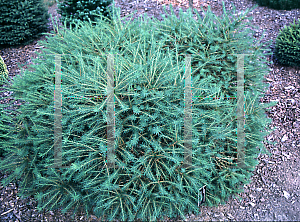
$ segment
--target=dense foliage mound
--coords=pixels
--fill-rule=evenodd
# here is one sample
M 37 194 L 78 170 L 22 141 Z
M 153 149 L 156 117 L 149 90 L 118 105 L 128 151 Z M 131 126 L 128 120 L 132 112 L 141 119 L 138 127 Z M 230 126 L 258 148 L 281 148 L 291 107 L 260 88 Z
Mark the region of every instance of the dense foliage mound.
M 280 10 L 290 10 L 300 8 L 300 1 L 298 0 L 254 0 L 261 6 L 266 6 L 273 9 Z
M 1 11 L 0 16 L 0 47 L 7 47 L 23 45 L 30 44 L 35 40 L 39 38 L 49 30 L 47 25 L 49 16 L 48 11 L 45 6 L 42 0 L 28 0 L 24 1 L 14 0 L 0 0 L 0 7 Z
M 101 15 L 108 18 L 109 19 L 111 19 L 111 6 L 109 6 L 112 2 L 112 0 L 92 0 L 94 1 L 88 0 L 62 0 L 64 1 L 57 3 L 58 8 L 57 12 L 62 15 L 61 16 L 61 20 L 66 22 L 68 28 L 71 24 L 71 28 L 75 28 L 78 21 L 89 21 L 89 19 L 93 22 L 97 23 L 96 22 L 100 14 Z
M 274 53 L 277 60 L 281 65 L 292 66 L 296 66 L 300 67 L 300 19 L 299 19 L 297 24 L 295 24 L 295 20 L 294 18 L 294 23 L 289 26 L 285 26 L 280 32 L 276 39 L 275 45 L 275 49 Z
M 267 89 L 267 84 L 262 81 L 268 70 L 262 48 L 248 38 L 250 30 L 243 27 L 250 23 L 242 24 L 249 10 L 237 18 L 228 16 L 223 2 L 224 18 L 217 18 L 209 9 L 204 18 L 194 21 L 192 12 L 184 13 L 180 10 L 180 21 L 174 12 L 161 22 L 153 21 L 146 17 L 123 24 L 120 17 L 120 9 L 113 8 L 113 20 L 108 22 L 102 17 L 95 26 L 91 21 L 82 23 L 80 29 L 70 30 L 66 28 L 46 41 L 39 42 L 46 47 L 31 67 L 36 71 L 22 70 L 22 75 L 15 78 L 9 90 L 14 92 L 13 97 L 26 101 L 13 116 L 8 114 L 4 104 L 1 108 L 1 128 L 0 143 L 9 153 L 0 164 L 0 170 L 11 172 L 10 176 L 2 180 L 3 186 L 15 179 L 19 179 L 20 194 L 23 198 L 33 194 L 38 201 L 38 209 L 73 209 L 77 211 L 79 206 L 98 217 L 105 216 L 109 219 L 132 219 L 152 220 L 165 215 L 171 218 L 191 212 L 199 214 L 198 202 L 201 198 L 205 205 L 211 206 L 223 203 L 231 196 L 243 191 L 242 186 L 249 182 L 260 152 L 265 152 L 262 141 L 271 131 L 267 125 L 272 121 L 267 118 L 264 109 L 277 103 L 259 104 L 261 93 Z M 245 94 L 245 128 L 244 167 L 239 166 L 237 127 L 237 101 L 229 98 L 237 98 L 237 74 L 244 70 Z M 56 118 L 53 104 L 54 86 L 61 82 L 62 101 L 62 165 L 68 168 L 52 168 L 54 161 L 54 122 Z M 184 166 L 186 146 L 185 133 L 186 110 L 189 105 L 185 91 L 189 86 L 189 63 L 192 68 L 191 78 L 192 102 L 192 166 Z M 108 73 L 114 73 L 114 101 L 115 129 L 114 152 L 108 149 L 108 137 L 107 128 L 111 112 L 107 112 L 109 101 Z M 108 153 L 114 153 L 115 167 L 108 167 Z M 192 55 L 190 63 L 186 62 L 186 54 Z M 247 54 L 242 60 L 238 59 L 238 54 Z M 244 61 L 244 69 L 236 65 Z M 60 60 L 62 72 L 58 71 Z M 56 75 L 61 74 L 61 81 Z

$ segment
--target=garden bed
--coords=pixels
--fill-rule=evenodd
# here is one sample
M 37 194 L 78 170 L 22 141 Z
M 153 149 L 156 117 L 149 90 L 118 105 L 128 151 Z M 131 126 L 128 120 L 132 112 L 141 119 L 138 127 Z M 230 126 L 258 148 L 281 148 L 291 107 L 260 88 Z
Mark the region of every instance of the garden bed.
M 270 84 L 269 90 L 262 96 L 261 103 L 277 100 L 281 102 L 265 113 L 273 120 L 272 127 L 276 126 L 278 129 L 265 139 L 278 142 L 277 146 L 266 145 L 272 156 L 259 155 L 259 164 L 256 168 L 250 184 L 244 186 L 245 192 L 239 195 L 244 199 L 240 202 L 235 199 L 230 199 L 226 205 L 215 207 L 201 207 L 202 215 L 189 215 L 188 221 L 229 220 L 244 221 L 249 220 L 272 221 L 284 220 L 295 221 L 300 220 L 300 174 L 299 159 L 300 149 L 299 130 L 300 122 L 299 115 L 300 105 L 299 100 L 300 90 L 300 70 L 292 67 L 286 67 L 279 65 L 275 60 L 275 64 L 268 64 L 271 70 L 265 80 Z M 0 221 L 88 221 L 83 214 L 77 214 L 74 220 L 70 219 L 70 214 L 63 215 L 60 210 L 40 213 L 36 210 L 37 203 L 31 198 L 21 200 L 16 196 L 18 188 L 15 183 L 5 188 L 1 187 Z M 261 37 L 263 29 L 267 32 L 262 41 L 273 39 L 272 50 L 279 30 L 300 17 L 300 10 L 296 9 L 289 11 L 268 9 L 267 7 L 258 7 L 247 16 L 254 16 L 253 24 L 260 27 L 255 36 L 250 36 L 257 39 Z M 42 48 L 35 42 L 29 45 L 20 47 L 1 49 L 1 55 L 7 65 L 10 77 L 12 78 L 21 73 L 16 63 L 31 63 L 31 57 L 36 57 L 34 53 Z M 152 1 L 118 1 L 115 5 L 121 7 L 122 17 L 137 9 L 138 13 L 135 17 L 144 12 L 159 19 L 163 11 L 162 2 Z M 203 5 L 204 11 L 209 4 L 215 14 L 222 15 L 222 1 L 199 1 L 196 7 L 200 14 L 205 15 L 201 10 L 198 6 Z M 253 0 L 236 1 L 226 0 L 225 5 L 227 10 L 231 9 L 230 3 L 235 4 L 238 13 L 254 6 Z M 10 98 L 3 98 L 11 94 L 7 92 L 1 95 L 1 103 L 7 102 Z M 49 13 L 56 15 L 56 4 L 49 8 Z M 174 10 L 178 17 L 179 5 L 186 11 L 186 7 L 179 4 Z M 15 105 L 21 105 L 23 101 L 17 101 Z M 270 56 L 268 62 L 274 59 Z M 7 175 L 1 174 L 1 179 Z M 94 216 L 91 221 L 97 221 Z

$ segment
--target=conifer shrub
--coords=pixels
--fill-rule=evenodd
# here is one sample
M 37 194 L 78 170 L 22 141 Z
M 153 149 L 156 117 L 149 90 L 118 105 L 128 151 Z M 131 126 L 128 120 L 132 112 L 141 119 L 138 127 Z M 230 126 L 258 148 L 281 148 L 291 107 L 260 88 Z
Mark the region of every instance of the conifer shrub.
M 298 0 L 254 0 L 261 6 L 266 6 L 273 9 L 280 10 L 290 10 L 300 8 L 300 1 Z
M 0 0 L 1 9 L 0 18 L 0 47 L 7 47 L 23 45 L 30 44 L 35 40 L 41 37 L 44 33 L 48 31 L 48 24 L 47 26 L 49 16 L 48 11 L 45 6 L 42 0 L 28 0 L 24 1 L 14 0 Z
M 294 23 L 284 27 L 280 32 L 276 39 L 275 46 L 275 50 L 274 52 L 275 58 L 280 64 L 288 66 L 295 66 L 300 67 L 300 19 L 299 19 L 297 24 L 295 24 L 295 20 L 294 18 Z
M 57 11 L 61 16 L 61 21 L 66 22 L 67 26 L 71 28 L 75 28 L 78 21 L 89 21 L 90 18 L 92 22 L 94 22 L 93 23 L 97 21 L 99 15 L 102 15 L 110 20 L 111 18 L 111 7 L 109 6 L 112 2 L 112 0 L 92 0 L 94 1 L 86 0 L 63 0 L 63 1 L 57 3 L 58 10 Z
M 87 213 L 108 219 L 130 220 L 139 219 L 144 221 L 160 219 L 164 216 L 173 218 L 179 215 L 184 218 L 187 213 L 199 214 L 199 198 L 208 206 L 215 206 L 226 201 L 231 196 L 243 191 L 242 186 L 250 182 L 252 172 L 258 163 L 257 158 L 259 154 L 265 152 L 262 142 L 271 130 L 268 125 L 271 121 L 265 114 L 265 108 L 273 106 L 278 102 L 259 104 L 261 93 L 268 88 L 262 80 L 268 71 L 262 48 L 256 44 L 250 43 L 249 34 L 252 30 L 243 28 L 249 23 L 241 24 L 249 11 L 232 20 L 227 15 L 223 1 L 224 18 L 217 18 L 209 8 L 204 19 L 194 20 L 191 11 L 184 13 L 180 9 L 180 21 L 170 7 L 172 14 L 159 23 L 144 16 L 137 20 L 121 22 L 120 8 L 113 8 L 113 25 L 106 22 L 102 17 L 94 27 L 91 20 L 75 30 L 68 30 L 66 26 L 63 30 L 39 44 L 45 46 L 42 52 L 31 66 L 35 71 L 22 70 L 21 76 L 16 76 L 10 87 L 15 99 L 22 99 L 28 102 L 20 107 L 12 125 L 6 124 L 14 118 L 8 115 L 4 105 L 1 106 L 2 147 L 6 147 L 9 153 L 0 164 L 0 170 L 10 172 L 10 176 L 1 180 L 4 187 L 11 181 L 19 180 L 20 191 L 18 195 L 22 197 L 34 196 L 38 202 L 38 210 L 63 208 L 63 213 L 72 208 L 75 212 L 83 208 Z M 248 53 L 244 59 L 245 99 L 245 163 L 248 167 L 238 167 L 237 162 L 236 112 L 237 104 L 232 100 L 212 98 L 235 97 L 237 88 L 229 86 L 237 81 L 237 54 Z M 53 77 L 55 69 L 54 54 L 61 54 L 62 124 L 62 164 L 70 168 L 49 168 L 54 162 L 54 119 L 53 98 L 54 92 Z M 115 168 L 107 168 L 107 94 L 108 54 L 113 55 L 115 116 Z M 191 55 L 193 101 L 192 106 L 192 163 L 194 167 L 183 167 L 185 147 L 184 127 L 185 123 L 185 54 Z M 199 195 L 199 190 L 205 188 L 204 194 Z M 256 65 L 253 61 L 260 61 Z
M 0 86 L 1 86 L 6 83 L 7 79 L 8 81 L 8 77 L 9 71 L 8 73 L 7 67 L 2 57 L 0 55 Z M 5 155 L 5 153 L 6 153 L 4 149 L 0 149 L 0 156 Z M 0 134 L 1 135 L 2 135 L 2 131 Z M 1 132 L 1 128 L 0 126 L 0 130 Z M 0 120 L 1 122 L 1 118 Z

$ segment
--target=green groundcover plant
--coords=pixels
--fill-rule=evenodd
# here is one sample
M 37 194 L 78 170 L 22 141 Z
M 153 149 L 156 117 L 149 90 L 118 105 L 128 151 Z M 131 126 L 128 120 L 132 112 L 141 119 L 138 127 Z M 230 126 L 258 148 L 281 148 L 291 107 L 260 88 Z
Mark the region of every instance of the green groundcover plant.
M 19 179 L 20 197 L 34 195 L 38 202 L 38 210 L 63 208 L 63 213 L 72 208 L 75 212 L 82 207 L 88 215 L 92 213 L 98 217 L 105 216 L 109 219 L 132 220 L 136 219 L 153 220 L 163 216 L 174 217 L 191 213 L 199 214 L 198 201 L 200 188 L 205 188 L 205 205 L 212 206 L 225 202 L 229 197 L 244 191 L 240 187 L 250 182 L 252 172 L 258 163 L 257 156 L 266 151 L 262 142 L 271 130 L 267 127 L 271 120 L 267 118 L 264 109 L 277 103 L 263 104 L 259 103 L 261 94 L 266 90 L 266 84 L 262 81 L 268 70 L 262 47 L 248 37 L 250 29 L 243 29 L 248 23 L 242 24 L 249 10 L 242 15 L 234 18 L 235 8 L 228 16 L 223 2 L 224 17 L 220 18 L 216 17 L 209 8 L 203 20 L 198 13 L 198 21 L 194 20 L 191 11 L 184 13 L 180 9 L 180 20 L 176 17 L 174 12 L 161 22 L 152 21 L 145 16 L 131 22 L 121 23 L 120 8 L 113 8 L 113 18 L 110 23 L 105 21 L 101 15 L 95 27 L 91 22 L 79 22 L 73 30 L 65 29 L 38 43 L 46 47 L 31 66 L 34 70 L 22 70 L 21 76 L 16 76 L 9 88 L 15 99 L 26 101 L 13 115 L 8 115 L 7 105 L 1 105 L 0 140 L 1 148 L 9 152 L 0 163 L 0 170 L 10 172 L 10 176 L 2 180 L 3 187 L 13 180 Z M 236 115 L 237 103 L 235 99 L 211 99 L 237 96 L 237 58 L 236 54 L 249 54 L 244 57 L 245 109 L 245 168 L 237 166 L 237 119 Z M 63 165 L 70 168 L 51 168 L 54 162 L 54 90 L 55 54 L 61 54 L 62 122 L 62 155 Z M 116 168 L 108 168 L 106 159 L 107 149 L 107 80 L 108 54 L 112 54 L 114 59 L 115 149 Z M 193 101 L 192 106 L 192 167 L 181 168 L 184 159 L 185 77 L 185 54 L 191 55 Z

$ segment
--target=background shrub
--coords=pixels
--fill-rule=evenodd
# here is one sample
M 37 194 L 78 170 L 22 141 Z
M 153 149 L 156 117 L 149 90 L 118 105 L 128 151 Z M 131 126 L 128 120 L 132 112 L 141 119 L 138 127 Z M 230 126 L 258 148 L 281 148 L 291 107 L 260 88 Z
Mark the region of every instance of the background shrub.
M 228 16 L 236 12 L 226 13 L 223 1 L 224 17 L 217 20 L 209 8 L 204 20 L 194 20 L 191 11 L 184 13 L 180 9 L 180 21 L 174 12 L 162 22 L 157 22 L 140 18 L 136 21 L 127 21 L 123 24 L 120 18 L 120 7 L 113 15 L 113 26 L 101 20 L 94 27 L 90 22 L 73 31 L 66 28 L 47 40 L 38 44 L 45 46 L 42 52 L 30 67 L 35 71 L 22 70 L 23 76 L 16 76 L 9 90 L 14 92 L 13 99 L 23 99 L 28 102 L 20 107 L 20 113 L 16 117 L 16 122 L 23 122 L 14 127 L 7 124 L 13 118 L 1 107 L 3 146 L 10 152 L 0 164 L 0 170 L 12 172 L 9 177 L 2 179 L 3 186 L 8 185 L 11 180 L 19 179 L 20 197 L 34 195 L 38 202 L 38 210 L 63 208 L 63 212 L 83 206 L 88 214 L 92 213 L 98 217 L 107 216 L 109 220 L 154 220 L 159 217 L 167 216 L 171 218 L 188 213 L 199 214 L 198 199 L 198 190 L 206 185 L 206 198 L 205 205 L 212 206 L 223 203 L 231 196 L 243 191 L 240 187 L 249 182 L 256 165 L 259 153 L 264 152 L 263 138 L 271 131 L 267 125 L 271 120 L 267 119 L 264 109 L 278 103 L 259 104 L 261 92 L 267 89 L 267 84 L 262 81 L 264 76 L 268 74 L 264 50 L 247 37 L 252 30 L 243 28 L 249 24 L 242 24 L 249 9 L 245 14 L 231 20 Z M 236 111 L 237 105 L 233 100 L 211 99 L 215 97 L 235 97 L 237 88 L 229 86 L 237 81 L 237 55 L 242 53 L 251 54 L 244 57 L 245 71 L 245 164 L 250 168 L 242 168 L 237 165 Z M 63 164 L 71 168 L 48 168 L 54 163 L 53 146 L 53 130 L 54 124 L 53 93 L 54 54 L 62 54 L 62 149 Z M 182 168 L 184 157 L 184 96 L 185 83 L 184 76 L 185 54 L 191 54 L 193 103 L 193 152 L 192 161 L 195 168 Z M 108 120 L 106 115 L 107 101 L 107 53 L 114 54 L 114 72 L 115 76 L 114 89 L 116 134 L 115 149 L 116 169 L 106 168 L 107 136 L 106 129 Z M 100 99 L 94 100 L 89 96 L 95 96 Z M 263 61 L 253 65 L 252 61 Z M 12 134 L 18 128 L 17 134 Z
M 298 0 L 254 0 L 261 6 L 266 6 L 273 9 L 280 10 L 290 10 L 300 8 L 300 1 Z
M 289 26 L 285 26 L 280 32 L 276 39 L 275 45 L 275 49 L 274 53 L 275 57 L 280 64 L 290 66 L 296 66 L 300 67 L 300 19 L 299 19 L 297 24 L 295 24 L 295 20 L 294 18 L 294 23 Z
M 44 3 L 40 0 L 28 0 L 24 1 L 14 0 L 0 0 L 0 47 L 8 47 L 29 44 L 44 34 L 43 32 L 47 32 L 48 28 L 47 24 L 49 16 L 48 11 L 45 7 Z
M 92 23 L 99 19 L 99 15 L 101 15 L 109 19 L 111 19 L 111 7 L 109 6 L 112 2 L 112 0 L 65 0 L 57 4 L 58 8 L 57 12 L 62 15 L 61 16 L 61 22 L 66 21 L 68 28 L 72 23 L 71 27 L 74 28 L 79 20 L 82 21 L 88 21 L 88 19 L 91 19 Z

